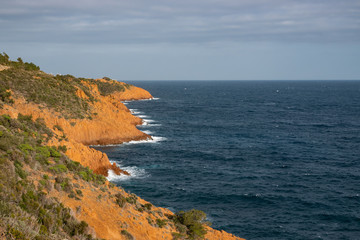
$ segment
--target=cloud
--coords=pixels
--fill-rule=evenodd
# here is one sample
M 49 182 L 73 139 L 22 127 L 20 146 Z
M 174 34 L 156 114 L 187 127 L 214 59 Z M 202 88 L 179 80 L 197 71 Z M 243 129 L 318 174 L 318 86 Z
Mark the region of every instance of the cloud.
M 360 3 L 356 0 L 339 1 L 331 0 L 274 0 L 270 1 L 262 0 L 185 0 L 181 1 L 169 0 L 136 0 L 130 1 L 108 0 L 65 0 L 61 1 L 49 0 L 4 0 L 0 10 L 1 33 L 0 42 L 22 41 L 26 42 L 81 43 L 113 43 L 117 44 L 140 43 L 204 43 L 222 41 L 238 42 L 245 41 L 326 42 L 360 42 Z

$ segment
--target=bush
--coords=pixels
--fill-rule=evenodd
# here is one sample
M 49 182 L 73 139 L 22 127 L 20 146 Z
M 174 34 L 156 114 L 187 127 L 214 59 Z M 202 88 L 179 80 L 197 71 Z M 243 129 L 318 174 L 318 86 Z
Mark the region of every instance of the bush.
M 152 206 L 152 204 L 148 203 L 147 202 L 144 206 L 145 209 L 149 211 L 151 210 Z
M 10 98 L 11 96 L 11 92 L 7 89 L 2 86 L 0 86 L 0 101 L 5 102 L 3 103 L 13 104 L 14 102 L 14 100 Z
M 126 230 L 121 230 L 121 234 L 124 235 L 127 240 L 134 240 L 134 237 Z
M 28 121 L 32 121 L 32 115 L 31 114 L 29 115 L 23 115 L 20 113 L 19 112 L 17 119 L 21 122 Z
M 53 126 L 53 129 L 56 129 L 63 132 L 64 131 L 62 127 L 61 126 L 56 124 L 56 125 Z
M 102 175 L 95 174 L 94 172 L 87 167 L 85 168 L 81 166 L 79 166 L 79 170 L 78 175 L 84 180 L 90 182 L 88 181 L 92 181 L 96 183 L 97 184 L 103 185 L 106 181 L 106 178 Z M 81 169 L 83 170 L 80 170 Z
M 48 147 L 49 153 L 50 151 L 50 155 L 51 157 L 60 158 L 62 156 L 56 149 L 54 146 L 52 147 Z
M 15 162 L 14 164 L 15 168 L 15 172 L 17 173 L 20 178 L 25 179 L 26 179 L 27 175 L 27 174 L 22 168 L 22 164 L 18 162 Z
M 26 155 L 30 154 L 29 153 L 29 151 L 33 151 L 34 150 L 33 147 L 26 143 L 27 144 L 23 144 L 19 145 L 19 146 L 18 148 Z
M 58 146 L 58 151 L 60 151 L 64 153 L 66 153 L 67 149 L 68 148 L 64 145 L 62 146 Z
M 49 167 L 49 170 L 53 172 L 58 174 L 61 173 L 67 172 L 68 170 L 66 166 L 62 164 L 59 164 L 51 167 Z
M 157 226 L 161 228 L 164 227 L 167 223 L 168 222 L 164 219 L 156 219 L 156 224 L 159 225 Z
M 193 209 L 186 212 L 182 211 L 180 211 L 176 214 L 174 219 L 173 219 L 177 228 L 180 233 L 183 233 L 185 229 L 184 228 L 183 226 L 187 227 L 186 228 L 186 232 L 190 239 L 203 238 L 206 233 L 206 230 L 203 225 L 203 221 L 205 220 L 206 216 L 204 212 L 200 210 Z
M 115 200 L 117 204 L 121 207 L 124 207 L 126 203 L 126 199 L 122 194 L 118 193 L 115 195 L 116 200 Z
M 44 158 L 48 158 L 52 155 L 51 154 L 48 147 L 46 146 L 40 146 L 36 148 L 36 151 L 38 155 L 44 157 Z

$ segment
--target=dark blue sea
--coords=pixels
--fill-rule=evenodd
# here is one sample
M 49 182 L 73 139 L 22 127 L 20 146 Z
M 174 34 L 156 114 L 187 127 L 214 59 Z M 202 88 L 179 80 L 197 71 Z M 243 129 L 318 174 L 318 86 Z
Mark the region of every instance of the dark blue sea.
M 110 178 L 117 184 L 158 206 L 166 207 L 174 211 L 196 208 L 205 211 L 214 228 L 224 230 L 247 239 L 360 239 L 360 81 L 137 81 L 132 83 L 151 92 L 156 100 L 127 102 L 127 107 L 135 114 L 145 119 L 145 125 L 137 127 L 155 137 L 152 141 L 97 148 L 107 153 L 110 159 L 132 173 L 132 177 Z

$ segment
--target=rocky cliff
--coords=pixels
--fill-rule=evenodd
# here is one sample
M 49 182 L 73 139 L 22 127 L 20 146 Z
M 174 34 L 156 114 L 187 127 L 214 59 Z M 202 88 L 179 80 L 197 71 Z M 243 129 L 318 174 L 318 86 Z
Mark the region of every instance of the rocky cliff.
M 132 115 L 121 101 L 153 98 L 150 93 L 134 86 L 108 79 L 90 79 L 76 78 L 70 75 L 60 76 L 53 76 L 40 71 L 35 65 L 25 65 L 7 60 L 0 67 L 0 115 L 3 115 L 3 128 L 0 132 L 0 158 L 8 157 L 11 149 L 23 159 L 20 165 L 16 158 L 8 160 L 13 162 L 15 170 L 19 166 L 25 174 L 23 178 L 18 171 L 10 171 L 14 176 L 15 182 L 25 179 L 41 192 L 41 199 L 55 199 L 65 207 L 71 209 L 71 216 L 88 224 L 85 233 L 92 237 L 108 239 L 195 239 L 207 232 L 204 239 L 241 239 L 223 231 L 218 231 L 195 221 L 192 227 L 187 226 L 181 219 L 182 215 L 175 215 L 167 209 L 156 207 L 142 199 L 119 188 L 104 180 L 98 181 L 96 175 L 81 168 L 71 161 L 77 162 L 99 174 L 107 176 L 109 168 L 118 174 L 129 174 L 109 162 L 107 155 L 88 146 L 90 145 L 119 144 L 127 141 L 149 139 L 150 136 L 138 130 L 135 126 L 142 123 L 141 119 Z M 30 126 L 39 126 L 29 122 L 34 120 L 38 124 L 42 124 L 49 129 L 47 134 L 39 133 L 35 129 L 29 132 L 26 127 L 12 119 L 25 119 Z M 0 220 L 0 234 L 13 237 L 20 231 L 15 223 L 4 230 Z M 17 147 L 8 146 L 8 140 L 3 138 L 3 131 L 14 134 L 8 136 L 21 141 Z M 35 234 L 48 236 L 50 227 L 41 222 L 38 233 L 29 231 L 28 235 Z M 65 150 L 66 158 L 52 152 L 56 148 Z M 70 236 L 77 236 L 81 233 L 69 231 Z M 19 197 L 19 205 L 24 201 L 24 197 Z M 42 216 L 37 208 L 36 216 Z M 45 146 L 51 154 L 46 155 Z M 30 193 L 23 190 L 22 196 Z M 5 145 L 1 150 L 2 139 Z M 198 235 L 191 228 L 197 229 Z

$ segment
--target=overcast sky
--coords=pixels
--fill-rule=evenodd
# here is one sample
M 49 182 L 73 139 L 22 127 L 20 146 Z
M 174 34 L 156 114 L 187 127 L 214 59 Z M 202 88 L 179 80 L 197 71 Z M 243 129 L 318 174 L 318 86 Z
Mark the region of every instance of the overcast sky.
M 26 61 L 31 61 L 38 65 L 45 71 L 52 73 L 71 74 L 81 77 L 100 77 L 107 76 L 120 80 L 258 80 L 277 79 L 281 80 L 338 79 L 360 79 L 360 0 L 176 0 L 100 0 L 0 0 L 0 52 L 6 52 L 13 60 L 20 56 Z

